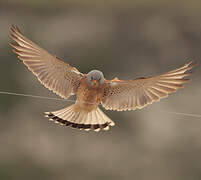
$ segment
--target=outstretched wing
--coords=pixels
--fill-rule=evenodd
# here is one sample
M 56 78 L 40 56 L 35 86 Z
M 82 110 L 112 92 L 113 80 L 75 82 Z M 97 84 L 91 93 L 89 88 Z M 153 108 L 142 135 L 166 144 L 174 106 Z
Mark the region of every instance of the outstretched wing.
M 127 110 L 135 110 L 136 108 L 140 109 L 147 105 L 159 100 L 168 96 L 168 94 L 174 92 L 178 89 L 183 87 L 183 84 L 189 80 L 184 78 L 192 74 L 189 72 L 196 64 L 191 61 L 182 67 L 164 74 L 157 76 L 149 78 L 141 78 L 133 80 L 119 80 L 116 78 L 110 81 L 106 81 L 107 84 L 105 89 L 104 94 L 102 101 L 102 104 L 105 109 L 112 110 L 122 111 Z
M 52 55 L 27 38 L 21 34 L 20 30 L 16 26 L 12 26 L 10 29 L 10 34 L 11 38 L 18 44 L 10 43 L 10 45 L 14 48 L 13 51 L 20 56 L 17 57 L 24 62 L 23 63 L 28 67 L 28 69 L 34 73 L 35 74 L 40 82 L 47 88 L 64 98 L 68 98 L 71 95 L 75 94 L 76 91 L 83 76 L 83 74 L 81 73 L 75 68 L 66 63 L 65 63 L 55 56 Z

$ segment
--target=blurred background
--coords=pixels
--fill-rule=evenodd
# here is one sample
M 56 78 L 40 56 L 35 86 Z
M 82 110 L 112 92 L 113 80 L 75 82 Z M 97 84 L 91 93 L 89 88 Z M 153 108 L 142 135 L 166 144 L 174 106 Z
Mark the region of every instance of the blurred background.
M 159 102 L 140 110 L 125 112 L 117 112 L 105 111 L 108 116 L 115 121 L 116 125 L 106 132 L 86 132 L 60 126 L 50 122 L 43 115 L 44 111 L 58 110 L 73 103 L 68 102 L 30 98 L 0 94 L 0 180 L 18 179 L 41 180 L 47 179 L 52 180 L 76 179 L 77 180 L 104 179 L 108 180 L 115 179 L 160 180 L 201 180 L 201 118 L 168 113 L 164 111 L 201 114 L 201 78 L 200 65 L 195 70 L 190 82 L 182 89 Z M 56 55 L 85 73 L 93 69 L 98 69 L 104 72 L 106 78 L 111 79 L 117 76 L 121 79 L 125 79 L 156 75 L 179 67 L 193 59 L 199 62 L 201 57 L 201 1 L 174 1 L 144 0 L 122 1 L 118 0 L 98 1 L 88 0 L 84 1 L 78 0 L 46 0 L 42 1 L 36 0 L 0 0 L 0 91 L 4 91 L 29 94 L 52 97 L 58 97 L 42 86 L 31 72 L 20 62 L 12 51 L 8 44 L 10 40 L 8 33 L 11 24 L 18 25 L 23 33 L 29 38 L 50 52 Z

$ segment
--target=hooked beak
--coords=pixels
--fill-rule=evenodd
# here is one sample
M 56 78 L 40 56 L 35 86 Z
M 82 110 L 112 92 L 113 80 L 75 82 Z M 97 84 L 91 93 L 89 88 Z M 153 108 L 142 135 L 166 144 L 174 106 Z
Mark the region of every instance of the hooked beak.
M 99 83 L 99 81 L 98 80 L 95 80 L 91 81 L 91 86 L 96 87 L 98 87 Z

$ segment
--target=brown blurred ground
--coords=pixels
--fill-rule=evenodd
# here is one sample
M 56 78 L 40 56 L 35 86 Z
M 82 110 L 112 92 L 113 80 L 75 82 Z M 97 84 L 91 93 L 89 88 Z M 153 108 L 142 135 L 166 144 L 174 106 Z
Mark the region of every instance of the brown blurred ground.
M 60 180 L 67 179 L 101 179 L 174 180 L 196 180 L 201 179 L 201 118 L 169 114 L 161 111 L 172 111 L 190 113 L 201 113 L 201 90 L 200 67 L 198 67 L 190 83 L 186 84 L 185 88 L 163 100 L 144 109 L 131 112 L 106 112 L 117 124 L 107 132 L 85 132 L 59 126 L 49 122 L 43 116 L 43 111 L 59 109 L 71 103 L 65 102 L 0 95 L 0 179 L 4 180 L 11 179 L 38 179 L 56 179 Z M 15 56 L 8 45 L 8 29 L 11 24 L 17 24 L 23 33 L 31 39 L 85 73 L 93 69 L 98 69 L 104 72 L 106 78 L 110 79 L 116 76 L 123 79 L 154 75 L 168 71 L 180 66 L 192 59 L 200 61 L 201 53 L 201 3 L 197 1 L 190 1 L 182 4 L 178 1 L 169 1 L 165 3 L 158 1 L 113 1 L 106 3 L 96 3 L 92 1 L 67 1 L 43 1 L 22 1 L 0 1 L 0 90 L 5 91 L 56 97 L 41 85 L 37 80 Z

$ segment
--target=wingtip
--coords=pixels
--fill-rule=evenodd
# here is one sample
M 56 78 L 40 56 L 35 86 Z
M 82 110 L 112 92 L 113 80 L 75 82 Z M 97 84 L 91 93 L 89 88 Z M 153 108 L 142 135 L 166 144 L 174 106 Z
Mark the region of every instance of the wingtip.
M 12 42 L 8 42 L 9 45 L 13 47 L 14 46 L 16 45 Z
M 18 26 L 15 26 L 16 29 L 20 34 L 21 32 Z
M 192 68 L 200 64 L 199 63 L 199 62 L 195 60 L 191 60 L 190 62 L 186 64 L 187 66 Z
M 8 42 L 8 46 L 9 45 L 14 48 L 18 47 L 17 46 L 16 44 L 12 42 Z
M 11 34 L 15 32 L 16 29 L 14 25 L 12 24 L 10 27 L 10 32 Z
M 12 35 L 14 33 L 21 33 L 21 32 L 17 25 L 13 25 L 13 23 L 10 27 L 10 35 Z
M 199 62 L 194 60 L 191 60 L 190 62 L 186 64 L 187 68 L 187 71 L 185 72 L 186 76 L 189 76 L 193 74 L 194 73 L 194 69 L 193 68 L 199 65 Z M 193 70 L 192 71 L 192 69 L 193 69 Z

